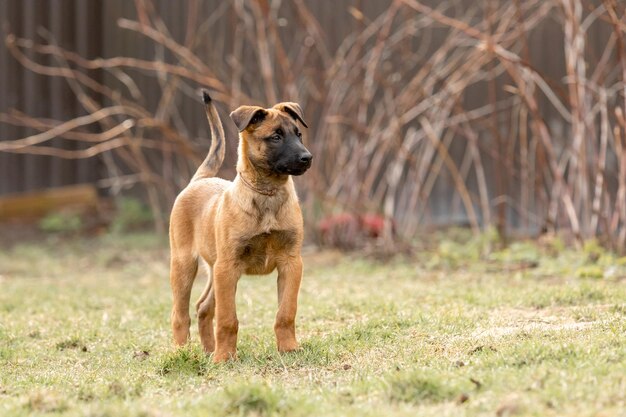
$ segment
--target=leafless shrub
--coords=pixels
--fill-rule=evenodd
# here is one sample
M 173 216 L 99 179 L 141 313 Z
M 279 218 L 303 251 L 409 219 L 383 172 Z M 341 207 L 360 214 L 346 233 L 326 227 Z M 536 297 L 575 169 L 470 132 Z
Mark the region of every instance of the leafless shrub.
M 396 0 L 371 22 L 357 7 L 349 11 L 358 24 L 335 51 L 330 47 L 319 22 L 303 0 L 286 5 L 278 1 L 231 2 L 237 20 L 232 38 L 234 53 L 225 60 L 208 64 L 201 57 L 198 39 L 198 1 L 190 1 L 187 32 L 183 43 L 175 40 L 149 0 L 135 0 L 137 20 L 119 19 L 119 27 L 151 40 L 159 49 L 174 55 L 174 63 L 164 62 L 157 54 L 150 60 L 122 56 L 89 60 L 63 48 L 50 37 L 45 45 L 10 35 L 5 40 L 12 54 L 29 70 L 66 80 L 89 115 L 66 121 L 40 120 L 15 111 L 0 115 L 0 121 L 41 130 L 41 134 L 0 143 L 0 151 L 45 154 L 65 158 L 105 157 L 112 188 L 126 181 L 136 181 L 145 186 L 158 228 L 164 230 L 167 212 L 178 190 L 185 184 L 203 155 L 185 133 L 184 122 L 172 116 L 175 94 L 187 94 L 190 85 L 212 88 L 217 99 L 230 107 L 245 103 L 271 104 L 283 98 L 303 103 L 313 128 L 308 140 L 316 159 L 312 172 L 299 180 L 309 226 L 330 213 L 379 213 L 389 223 L 380 239 L 389 239 L 392 223 L 399 237 L 413 238 L 426 217 L 436 218 L 436 202 L 443 201 L 465 217 L 475 232 L 495 225 L 503 236 L 509 228 L 569 230 L 579 239 L 600 237 L 615 248 L 623 249 L 626 238 L 626 43 L 625 7 L 615 0 L 593 1 L 561 0 L 489 1 L 468 9 L 455 0 L 440 2 L 436 10 L 416 0 Z M 536 68 L 528 42 L 540 27 L 557 22 L 562 30 L 565 72 L 562 79 L 551 79 Z M 155 111 L 148 110 L 129 70 L 143 70 L 157 77 L 163 93 Z M 283 8 L 290 8 L 300 28 L 295 37 L 286 40 L 278 25 Z M 86 150 L 68 151 L 45 146 L 46 141 L 58 136 L 90 144 Z M 611 29 L 602 51 L 588 49 L 589 30 L 598 26 Z M 89 76 L 87 70 L 107 71 L 127 88 L 117 91 Z M 43 65 L 28 57 L 27 51 L 55 58 L 57 65 Z M 467 97 L 477 91 L 486 91 L 483 105 L 467 106 Z M 145 154 L 156 151 L 169 170 L 156 169 Z M 100 134 L 89 133 L 82 127 L 98 123 Z M 448 196 L 432 194 L 441 187 L 449 189 Z M 248 47 L 256 51 L 253 58 L 247 57 Z M 251 78 L 258 80 L 253 86 L 245 81 Z

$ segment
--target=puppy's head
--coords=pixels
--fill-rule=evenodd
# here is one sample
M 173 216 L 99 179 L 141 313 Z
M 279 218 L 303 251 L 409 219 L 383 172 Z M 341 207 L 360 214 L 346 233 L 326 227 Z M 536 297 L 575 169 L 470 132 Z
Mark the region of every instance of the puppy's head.
M 312 156 L 303 144 L 299 123 L 304 127 L 308 127 L 303 118 L 302 109 L 297 103 L 284 102 L 267 109 L 255 106 L 241 106 L 230 114 L 240 133 L 240 154 L 240 159 L 245 156 L 257 170 L 277 175 L 302 175 L 311 166 Z

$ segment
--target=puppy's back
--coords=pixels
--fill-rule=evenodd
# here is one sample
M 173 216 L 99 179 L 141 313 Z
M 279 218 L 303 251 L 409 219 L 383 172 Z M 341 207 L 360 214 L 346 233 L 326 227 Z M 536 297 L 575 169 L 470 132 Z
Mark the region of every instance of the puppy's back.
M 196 223 L 206 222 L 206 216 L 212 216 L 219 198 L 233 183 L 222 178 L 201 178 L 191 182 L 177 197 L 173 206 L 170 218 L 170 245 L 172 249 L 177 248 L 187 251 L 191 249 L 188 245 L 193 245 L 195 241 L 193 234 L 194 230 L 203 231 L 203 227 L 196 227 Z

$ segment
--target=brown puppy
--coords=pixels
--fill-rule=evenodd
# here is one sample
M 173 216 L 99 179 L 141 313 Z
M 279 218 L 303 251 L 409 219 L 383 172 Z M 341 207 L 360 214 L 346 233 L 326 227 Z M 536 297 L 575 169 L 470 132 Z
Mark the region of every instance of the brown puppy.
M 170 224 L 171 267 L 170 280 L 173 293 L 173 305 L 171 320 L 175 343 L 180 346 L 188 341 L 190 324 L 189 303 L 191 290 L 201 258 L 208 266 L 209 278 L 206 288 L 196 304 L 200 337 L 204 350 L 208 353 L 214 351 L 213 362 L 219 362 L 235 358 L 238 327 L 235 297 L 238 280 L 242 274 L 268 274 L 278 269 L 278 309 L 274 327 L 279 352 L 291 351 L 298 348 L 295 333 L 295 320 L 298 294 L 302 275 L 301 247 L 303 238 L 303 219 L 291 175 L 301 175 L 310 167 L 312 156 L 302 143 L 298 122 L 306 127 L 300 106 L 295 103 L 280 103 L 269 109 L 253 106 L 241 106 L 230 114 L 239 131 L 237 175 L 233 182 L 213 177 L 221 166 L 224 156 L 224 131 L 218 114 L 208 94 L 203 91 L 203 98 L 212 135 L 212 143 L 207 157 L 195 174 L 190 183 L 178 196 L 172 210 Z M 214 316 L 216 321 L 215 332 L 213 326 Z

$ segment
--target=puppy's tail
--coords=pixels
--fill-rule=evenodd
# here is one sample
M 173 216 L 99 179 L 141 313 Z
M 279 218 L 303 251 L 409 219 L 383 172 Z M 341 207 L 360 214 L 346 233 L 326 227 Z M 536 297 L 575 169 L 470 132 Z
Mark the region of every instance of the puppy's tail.
M 223 127 L 220 118 L 211 98 L 206 90 L 202 90 L 202 96 L 211 133 L 212 140 L 210 148 L 207 156 L 196 172 L 191 181 L 206 178 L 214 177 L 217 173 L 223 162 L 225 153 L 225 136 Z

